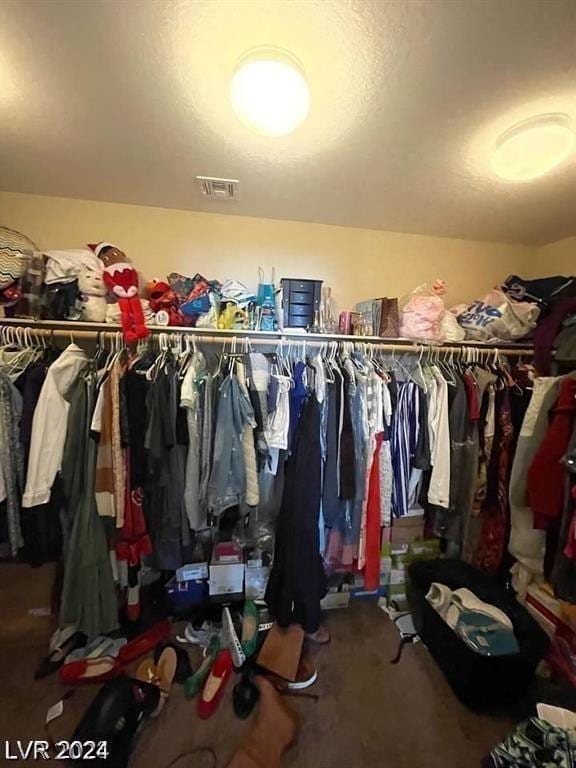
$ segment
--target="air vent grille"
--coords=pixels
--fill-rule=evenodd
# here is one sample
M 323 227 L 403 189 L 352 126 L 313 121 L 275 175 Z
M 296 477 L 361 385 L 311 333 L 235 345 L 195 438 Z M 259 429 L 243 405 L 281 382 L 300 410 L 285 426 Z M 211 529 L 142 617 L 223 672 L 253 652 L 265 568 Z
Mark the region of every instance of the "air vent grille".
M 234 200 L 239 198 L 239 181 L 234 179 L 227 179 L 212 177 L 196 176 L 197 181 L 200 186 L 200 189 L 203 196 L 217 200 Z

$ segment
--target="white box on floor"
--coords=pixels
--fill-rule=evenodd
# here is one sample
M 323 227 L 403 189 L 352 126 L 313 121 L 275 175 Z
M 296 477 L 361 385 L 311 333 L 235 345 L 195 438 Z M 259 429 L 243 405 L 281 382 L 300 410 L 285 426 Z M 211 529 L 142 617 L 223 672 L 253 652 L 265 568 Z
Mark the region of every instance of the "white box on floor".
M 209 580 L 209 595 L 211 596 L 238 593 L 242 593 L 244 584 L 244 563 L 222 563 L 220 564 L 211 564 L 209 569 L 210 573 Z

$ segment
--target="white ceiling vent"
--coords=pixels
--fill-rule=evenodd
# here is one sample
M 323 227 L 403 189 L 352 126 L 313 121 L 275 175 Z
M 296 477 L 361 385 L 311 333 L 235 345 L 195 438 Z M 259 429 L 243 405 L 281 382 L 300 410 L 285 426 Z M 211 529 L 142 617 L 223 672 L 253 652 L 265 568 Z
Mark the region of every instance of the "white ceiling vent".
M 195 176 L 200 187 L 203 196 L 217 200 L 235 200 L 239 198 L 239 181 L 234 179 L 228 179 L 200 176 Z

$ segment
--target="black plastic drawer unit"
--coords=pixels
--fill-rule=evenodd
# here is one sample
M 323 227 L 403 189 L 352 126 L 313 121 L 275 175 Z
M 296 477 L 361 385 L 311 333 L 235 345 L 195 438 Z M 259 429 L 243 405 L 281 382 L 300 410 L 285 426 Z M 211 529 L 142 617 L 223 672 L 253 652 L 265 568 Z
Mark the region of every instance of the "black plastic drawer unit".
M 296 327 L 305 328 L 313 325 L 315 312 L 320 312 L 322 281 L 288 278 L 282 278 L 283 320 L 284 328 Z

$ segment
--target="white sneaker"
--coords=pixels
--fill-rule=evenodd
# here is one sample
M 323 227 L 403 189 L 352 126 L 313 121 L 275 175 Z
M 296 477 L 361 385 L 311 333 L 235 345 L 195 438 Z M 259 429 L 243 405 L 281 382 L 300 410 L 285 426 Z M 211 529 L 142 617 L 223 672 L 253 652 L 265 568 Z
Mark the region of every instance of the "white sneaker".
M 316 682 L 318 675 L 317 671 L 315 668 L 310 677 L 306 679 L 302 680 L 297 680 L 292 682 L 288 682 L 287 687 L 290 690 L 302 690 L 307 688 L 311 686 Z

